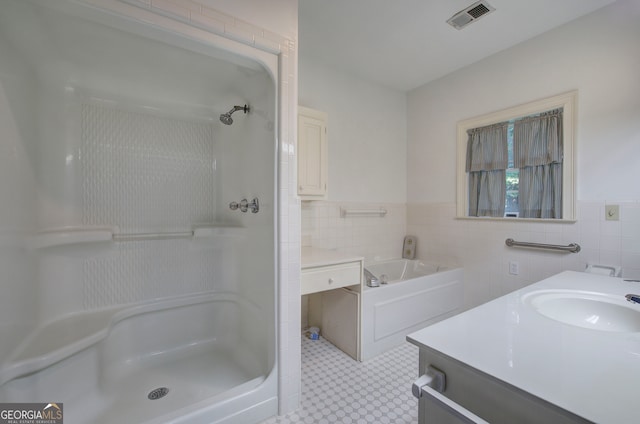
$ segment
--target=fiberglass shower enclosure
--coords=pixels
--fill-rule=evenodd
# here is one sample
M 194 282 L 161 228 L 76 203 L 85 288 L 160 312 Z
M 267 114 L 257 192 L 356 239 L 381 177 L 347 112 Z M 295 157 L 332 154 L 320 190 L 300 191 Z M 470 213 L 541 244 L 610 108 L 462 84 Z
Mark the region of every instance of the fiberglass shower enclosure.
M 62 402 L 68 422 L 116 423 L 129 422 L 225 422 L 225 416 L 257 421 L 277 413 L 276 379 L 276 106 L 275 59 L 234 54 L 214 46 L 217 36 L 165 17 L 126 18 L 80 2 L 3 0 L 0 24 L 0 402 Z M 231 125 L 222 124 L 219 117 L 237 104 L 249 108 L 235 113 Z

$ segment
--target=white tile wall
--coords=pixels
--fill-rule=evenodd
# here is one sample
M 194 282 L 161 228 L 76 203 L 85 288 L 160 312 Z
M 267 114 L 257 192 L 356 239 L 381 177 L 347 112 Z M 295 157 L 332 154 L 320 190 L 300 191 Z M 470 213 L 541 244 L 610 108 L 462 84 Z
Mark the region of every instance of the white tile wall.
M 406 205 L 398 203 L 364 203 L 354 202 L 306 201 L 302 204 L 302 232 L 303 244 L 321 248 L 334 249 L 345 253 L 364 256 L 367 261 L 397 258 L 401 256 L 403 239 L 406 234 Z M 357 216 L 341 217 L 339 208 L 376 210 L 383 208 L 387 210 L 387 214 L 383 217 L 375 216 Z
M 288 49 L 291 41 L 283 36 L 261 28 L 237 18 L 201 4 L 192 0 L 121 0 L 121 1 L 151 10 L 157 13 L 186 22 L 192 25 L 236 41 L 253 46 L 265 51 L 278 54 Z
M 407 208 L 407 231 L 418 236 L 418 257 L 423 258 L 443 255 L 457 259 L 465 268 L 466 295 L 467 306 L 474 306 L 565 270 L 583 271 L 588 263 L 616 266 L 622 266 L 624 278 L 640 278 L 640 202 L 607 202 L 620 205 L 620 221 L 605 221 L 605 202 L 579 202 L 577 206 L 577 223 L 544 223 L 461 220 L 455 219 L 455 203 L 423 204 L 409 204 Z M 521 241 L 557 244 L 579 243 L 582 248 L 578 254 L 510 248 L 504 246 L 506 237 Z M 519 275 L 509 275 L 509 264 L 512 260 L 519 263 Z

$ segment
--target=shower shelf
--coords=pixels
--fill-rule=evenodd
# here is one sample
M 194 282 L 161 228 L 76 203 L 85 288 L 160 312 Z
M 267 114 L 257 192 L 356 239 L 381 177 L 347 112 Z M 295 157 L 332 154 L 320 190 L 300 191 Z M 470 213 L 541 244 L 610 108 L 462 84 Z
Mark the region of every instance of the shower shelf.
M 229 226 L 203 226 L 201 227 L 196 227 L 193 232 L 194 238 L 225 237 L 242 237 L 246 236 L 247 229 L 245 227 Z
M 101 242 L 110 242 L 114 233 L 114 229 L 105 227 L 100 228 L 74 227 L 67 227 L 59 229 L 51 230 L 38 233 L 31 240 L 30 247 L 33 249 L 40 249 L 58 246 L 65 246 L 75 244 L 83 244 Z
M 35 235 L 31 240 L 30 247 L 34 249 L 41 249 L 59 246 L 68 246 L 78 244 L 85 245 L 91 243 L 120 242 L 150 240 L 181 239 L 190 239 L 206 241 L 215 238 L 238 238 L 245 237 L 247 229 L 243 227 L 210 225 L 212 226 L 196 226 L 192 231 L 174 232 L 167 232 L 123 233 L 119 232 L 118 227 L 69 227 L 41 232 Z

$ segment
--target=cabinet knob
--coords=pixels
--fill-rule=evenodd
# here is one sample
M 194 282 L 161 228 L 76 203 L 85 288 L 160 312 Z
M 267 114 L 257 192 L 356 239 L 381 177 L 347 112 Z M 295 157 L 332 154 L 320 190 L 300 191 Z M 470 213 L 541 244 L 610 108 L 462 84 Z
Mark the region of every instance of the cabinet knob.
M 328 281 L 329 284 L 331 284 L 335 281 L 334 280 L 333 278 L 329 278 Z

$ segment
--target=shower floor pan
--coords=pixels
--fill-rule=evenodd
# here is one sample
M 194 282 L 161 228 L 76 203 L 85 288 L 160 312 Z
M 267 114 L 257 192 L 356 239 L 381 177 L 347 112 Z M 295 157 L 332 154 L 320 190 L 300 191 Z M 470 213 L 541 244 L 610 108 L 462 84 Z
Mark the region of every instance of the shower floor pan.
M 248 371 L 255 367 L 237 360 L 243 349 L 233 350 L 210 349 L 202 352 L 194 352 L 177 355 L 154 364 L 139 364 L 130 368 L 127 373 L 115 378 L 106 377 L 104 383 L 98 388 L 85 396 L 69 401 L 69 411 L 65 402 L 65 413 L 71 422 L 81 422 L 92 416 L 90 421 L 97 424 L 113 424 L 126 422 L 145 423 L 164 423 L 170 419 L 185 416 L 185 408 L 196 407 L 198 403 L 215 403 L 225 398 L 230 398 L 260 385 L 264 380 L 264 376 L 255 377 L 256 373 Z
M 257 318 L 255 306 L 233 294 L 215 294 L 173 300 L 101 312 L 99 319 L 86 314 L 65 318 L 66 336 L 53 337 L 53 329 L 62 332 L 60 323 L 53 323 L 32 337 L 20 348 L 13 363 L 3 366 L 3 378 L 17 374 L 0 387 L 0 402 L 63 402 L 65 418 L 70 422 L 86 422 L 105 424 L 129 422 L 142 423 L 181 422 L 208 405 L 219 404 L 224 409 L 225 402 L 250 392 L 264 382 L 268 373 L 267 349 L 261 334 L 253 334 L 256 322 L 265 322 Z M 106 327 L 98 329 L 98 322 L 106 323 Z M 51 350 L 45 349 L 48 340 Z

